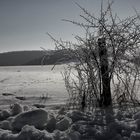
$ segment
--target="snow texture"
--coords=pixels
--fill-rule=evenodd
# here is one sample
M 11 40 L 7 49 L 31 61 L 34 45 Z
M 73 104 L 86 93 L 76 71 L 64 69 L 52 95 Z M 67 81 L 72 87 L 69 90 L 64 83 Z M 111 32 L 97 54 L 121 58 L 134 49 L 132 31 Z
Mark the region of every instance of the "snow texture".
M 60 110 L 56 112 L 49 112 L 43 109 L 34 109 L 32 110 L 23 112 L 15 116 L 10 117 L 0 122 L 0 140 L 140 140 L 140 129 L 139 127 L 140 121 L 138 118 L 134 119 L 135 114 L 132 116 L 128 115 L 127 116 L 125 112 L 122 112 L 121 120 L 117 117 L 118 111 L 114 114 L 106 114 L 102 111 L 91 113 L 88 112 L 84 113 L 80 111 L 77 110 L 73 111 L 68 111 L 64 116 L 64 113 L 58 113 L 62 111 Z M 109 121 L 110 120 L 107 119 L 115 117 L 114 118 Z

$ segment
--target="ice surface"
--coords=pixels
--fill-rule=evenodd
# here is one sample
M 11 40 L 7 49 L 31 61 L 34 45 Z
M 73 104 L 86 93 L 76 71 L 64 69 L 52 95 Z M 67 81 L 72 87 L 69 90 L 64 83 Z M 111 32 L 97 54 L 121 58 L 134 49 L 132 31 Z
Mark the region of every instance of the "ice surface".
M 53 105 L 64 104 L 67 99 L 68 95 L 66 91 L 64 83 L 61 72 L 63 71 L 63 69 L 64 65 L 58 65 L 52 70 L 50 69 L 54 66 L 16 66 L 0 67 L 0 108 L 7 108 L 9 104 L 13 104 L 16 102 L 22 103 L 28 105 L 36 104 L 37 103 L 44 104 L 49 106 Z M 27 97 L 26 99 L 22 101 L 23 100 L 16 99 L 17 95 L 19 97 Z M 8 95 L 9 93 L 9 96 L 5 96 L 1 95 L 4 93 Z M 42 98 L 48 96 L 50 100 L 46 100 L 46 98 Z

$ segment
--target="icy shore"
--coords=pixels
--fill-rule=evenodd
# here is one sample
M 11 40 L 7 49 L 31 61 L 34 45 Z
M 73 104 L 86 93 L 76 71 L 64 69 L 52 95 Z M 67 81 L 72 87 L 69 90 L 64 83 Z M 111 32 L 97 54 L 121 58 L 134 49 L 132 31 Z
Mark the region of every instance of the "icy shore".
M 114 113 L 106 113 L 105 111 L 97 110 L 92 113 L 88 112 L 84 113 L 77 110 L 69 111 L 62 108 L 56 111 L 50 111 L 46 109 L 41 109 L 28 107 L 23 106 L 19 104 L 15 104 L 7 110 L 0 110 L 0 140 L 140 140 L 140 112 L 133 114 L 131 112 L 123 111 L 124 112 L 117 111 Z

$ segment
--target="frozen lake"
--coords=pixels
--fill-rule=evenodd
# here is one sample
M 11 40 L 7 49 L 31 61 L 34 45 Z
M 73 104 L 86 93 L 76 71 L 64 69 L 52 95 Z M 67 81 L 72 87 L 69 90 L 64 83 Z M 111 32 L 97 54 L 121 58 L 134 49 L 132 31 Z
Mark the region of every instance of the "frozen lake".
M 58 65 L 52 70 L 51 70 L 53 66 L 51 65 L 47 66 L 14 66 L 0 67 L 0 96 L 1 98 L 0 105 L 9 105 L 16 101 L 17 102 L 23 102 L 29 104 L 40 103 L 44 102 L 43 100 L 41 101 L 35 100 L 38 98 L 37 97 L 49 95 L 50 99 L 46 101 L 45 100 L 45 104 L 50 105 L 59 104 L 63 104 L 65 103 L 68 96 L 61 73 L 63 70 L 64 65 Z M 29 97 L 27 98 L 32 100 L 21 101 L 15 100 L 15 96 Z M 9 93 L 14 95 L 12 96 L 2 96 L 3 93 Z
M 41 104 L 45 104 L 48 107 L 57 105 L 61 105 L 65 104 L 68 97 L 68 94 L 65 88 L 65 86 L 63 78 L 61 72 L 63 72 L 66 65 L 56 65 L 54 69 L 52 70 L 53 65 L 50 65 L 46 66 L 12 66 L 0 67 L 0 109 L 2 108 L 6 108 L 10 105 L 16 102 L 21 103 L 25 105 Z M 46 100 L 40 100 L 43 98 L 39 98 L 45 96 L 48 95 L 50 98 Z M 25 100 L 20 100 L 15 97 L 24 97 L 27 99 Z M 2 95 L 6 93 L 7 94 L 11 94 L 14 96 L 4 96 Z M 138 90 L 138 97 L 140 97 L 139 92 Z M 138 86 L 139 88 L 139 83 Z

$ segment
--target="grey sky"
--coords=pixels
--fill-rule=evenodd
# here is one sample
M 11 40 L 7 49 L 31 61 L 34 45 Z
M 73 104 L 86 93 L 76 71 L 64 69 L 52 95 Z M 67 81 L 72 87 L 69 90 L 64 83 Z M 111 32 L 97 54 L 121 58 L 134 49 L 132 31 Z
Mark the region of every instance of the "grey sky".
M 46 35 L 46 31 L 50 33 L 55 37 L 59 39 L 61 37 L 68 40 L 72 40 L 73 37 L 72 34 L 76 34 L 80 32 L 80 29 L 75 26 L 65 22 L 61 21 L 61 19 L 78 19 L 81 12 L 79 8 L 75 5 L 74 1 L 77 2 L 84 7 L 88 9 L 94 13 L 98 13 L 100 8 L 101 0 L 0 0 L 0 52 L 14 51 L 19 50 L 40 50 L 40 47 L 43 47 L 47 49 L 55 49 L 52 40 Z M 121 17 L 128 16 L 134 14 L 133 7 L 140 11 L 140 0 L 114 0 L 114 9 Z M 105 2 L 108 0 L 102 0 Z

